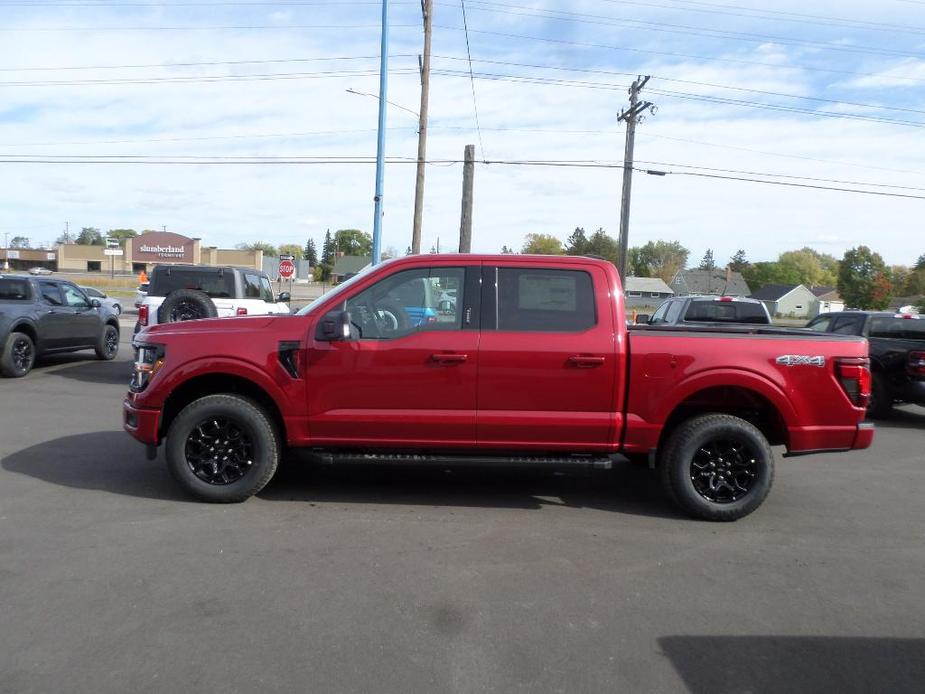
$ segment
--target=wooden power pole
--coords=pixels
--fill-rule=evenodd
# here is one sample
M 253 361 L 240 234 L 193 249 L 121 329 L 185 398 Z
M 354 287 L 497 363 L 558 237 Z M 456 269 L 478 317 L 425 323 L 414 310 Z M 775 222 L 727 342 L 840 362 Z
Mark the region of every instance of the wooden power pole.
M 459 249 L 459 253 L 471 253 L 473 190 L 475 146 L 470 144 L 465 146 L 464 155 L 463 181 Z
M 422 7 L 424 27 L 424 51 L 419 63 L 421 78 L 421 98 L 419 116 L 418 149 L 412 239 L 411 248 L 413 254 L 419 254 L 421 250 L 422 221 L 423 213 L 426 149 L 428 114 L 431 49 L 432 21 L 432 0 L 422 0 Z
M 628 237 L 634 149 L 635 127 L 644 112 L 653 108 L 652 102 L 639 102 L 638 97 L 642 89 L 649 80 L 651 76 L 639 76 L 632 84 L 629 89 L 629 107 L 619 115 L 618 121 L 625 121 L 627 125 L 623 171 L 623 178 L 620 221 L 619 248 L 618 252 L 617 267 L 621 280 L 625 280 L 626 274 L 626 262 L 628 250 Z

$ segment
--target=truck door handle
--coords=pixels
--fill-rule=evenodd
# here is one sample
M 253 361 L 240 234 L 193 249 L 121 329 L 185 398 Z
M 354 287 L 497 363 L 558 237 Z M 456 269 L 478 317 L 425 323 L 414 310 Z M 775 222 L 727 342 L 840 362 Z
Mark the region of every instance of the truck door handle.
M 463 363 L 467 361 L 467 354 L 456 353 L 440 354 L 431 354 L 431 360 L 441 365 L 450 365 Z
M 605 358 L 601 356 L 585 356 L 573 355 L 568 358 L 568 362 L 579 368 L 592 368 L 604 365 L 605 361 Z

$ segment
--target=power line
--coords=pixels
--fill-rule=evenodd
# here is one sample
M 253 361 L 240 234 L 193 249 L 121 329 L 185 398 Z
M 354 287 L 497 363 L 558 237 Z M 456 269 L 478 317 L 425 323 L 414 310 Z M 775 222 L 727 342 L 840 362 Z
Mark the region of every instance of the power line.
M 478 109 L 472 67 L 472 62 L 466 14 L 465 0 L 460 0 L 462 10 L 463 24 L 468 63 L 470 82 L 473 104 L 476 128 L 478 135 L 481 156 L 485 158 L 485 153 L 479 121 Z
M 789 45 L 806 46 L 839 52 L 912 57 L 922 57 L 922 54 L 893 49 L 870 46 L 837 44 L 829 42 L 800 39 L 783 36 L 734 31 L 647 20 L 627 19 L 603 15 L 541 9 L 477 0 L 470 0 L 475 10 L 492 13 L 516 16 L 537 17 L 552 20 L 602 26 L 629 26 L 648 31 L 715 38 L 721 38 L 752 43 L 764 43 L 768 41 Z
M 925 127 L 925 122 L 896 119 L 879 116 L 830 111 L 822 111 L 799 107 L 704 95 L 652 88 L 652 93 L 676 98 L 698 100 L 713 103 L 776 111 L 798 113 L 812 116 L 845 119 L 914 127 Z M 579 88 L 609 91 L 619 91 L 626 89 L 624 85 L 608 83 L 492 73 L 474 73 L 475 79 L 481 79 Z M 442 69 L 433 71 L 438 75 L 459 77 L 468 76 L 466 72 Z
M 902 107 L 848 101 L 750 88 L 730 85 L 675 78 L 653 74 L 652 77 L 663 81 L 722 89 L 819 102 L 867 108 L 925 114 L 925 110 Z M 484 59 L 476 59 L 472 62 L 551 70 L 618 76 L 635 76 L 637 73 L 586 68 L 580 68 Z M 454 56 L 436 55 L 440 59 L 462 61 L 466 59 Z
M 486 30 L 470 30 L 470 33 L 475 33 L 506 38 L 530 40 L 563 45 L 664 56 L 734 64 L 754 65 L 777 70 L 795 70 L 865 77 L 882 77 L 878 74 L 809 66 L 787 66 L 774 63 L 733 58 L 715 57 L 668 51 L 662 51 L 577 41 Z M 890 75 L 891 79 L 913 82 L 925 82 L 923 78 Z M 435 28 L 454 31 L 460 31 L 459 27 L 434 24 Z
M 216 61 L 179 62 L 173 63 L 109 65 L 77 66 L 63 66 L 53 67 L 39 66 L 17 67 L 0 67 L 0 72 L 53 71 L 128 69 L 170 68 L 231 65 L 272 64 L 319 62 L 327 62 L 380 59 L 378 55 L 368 56 L 313 57 L 305 58 L 267 59 Z M 403 58 L 414 57 L 414 54 L 390 54 L 390 58 Z
M 0 26 L 0 31 L 21 32 L 92 32 L 115 31 L 176 31 L 239 30 L 278 30 L 283 31 L 309 29 L 380 29 L 380 24 L 291 24 L 287 25 L 203 25 L 195 26 L 191 25 L 183 26 L 98 26 L 76 27 L 20 27 Z M 416 26 L 412 24 L 392 24 L 392 28 L 406 28 Z

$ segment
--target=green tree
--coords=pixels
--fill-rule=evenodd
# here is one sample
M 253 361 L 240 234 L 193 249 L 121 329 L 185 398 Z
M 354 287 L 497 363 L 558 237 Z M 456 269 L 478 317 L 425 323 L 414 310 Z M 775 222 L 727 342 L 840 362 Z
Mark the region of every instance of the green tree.
M 919 256 L 914 266 L 914 270 L 925 270 L 925 252 Z
M 636 266 L 633 272 L 638 272 L 638 276 L 658 277 L 669 284 L 677 273 L 686 267 L 690 252 L 678 241 L 667 241 L 659 240 L 654 242 L 650 241 L 640 248 L 636 254 L 628 253 L 629 259 Z
M 649 277 L 651 271 L 645 256 L 641 247 L 629 247 L 627 253 L 627 275 L 637 277 Z
M 794 283 L 801 283 L 808 287 L 821 286 L 834 286 L 837 282 L 837 269 L 838 261 L 832 256 L 819 253 L 813 249 L 805 247 L 795 251 L 788 251 L 780 254 L 777 261 L 784 273 L 795 277 Z
M 619 246 L 617 242 L 607 234 L 602 228 L 598 228 L 589 238 L 584 254 L 597 256 L 605 259 L 613 263 L 616 263 L 619 251 Z
M 408 256 L 413 255 L 412 247 L 409 244 L 406 249 L 405 256 Z
M 278 251 L 276 247 L 266 242 L 256 241 L 258 242 L 246 243 L 240 243 L 235 246 L 238 250 L 254 251 L 262 250 L 265 257 L 275 257 L 278 255 Z
M 83 227 L 75 242 L 80 245 L 104 245 L 104 241 L 99 229 L 91 227 Z
M 10 241 L 9 248 L 14 249 L 25 249 L 30 247 L 30 240 L 28 237 L 20 236 L 14 236 Z
M 130 238 L 134 238 L 138 236 L 138 232 L 133 229 L 110 229 L 107 235 L 109 237 L 118 239 L 124 246 L 124 241 Z
M 730 269 L 736 272 L 740 272 L 740 273 L 748 267 L 750 263 L 746 258 L 746 253 L 744 249 L 740 249 L 730 258 L 729 265 Z
M 564 254 L 564 249 L 560 240 L 554 236 L 549 234 L 531 233 L 526 235 L 521 253 L 530 254 L 559 255 Z
M 279 255 L 292 255 L 297 261 L 303 258 L 303 248 L 298 244 L 291 243 L 289 244 L 281 244 L 278 249 Z
M 328 281 L 336 258 L 336 252 L 334 240 L 329 229 L 327 229 L 322 247 L 319 281 Z
M 925 294 L 925 268 L 910 271 L 902 288 L 901 295 L 906 296 L 915 296 Z
M 847 307 L 863 309 L 882 309 L 888 306 L 890 286 L 888 270 L 881 256 L 863 245 L 848 250 L 841 261 L 838 279 L 838 290 Z
M 700 270 L 712 270 L 716 268 L 713 251 L 711 248 L 708 248 L 705 253 L 701 261 L 699 266 L 698 266 Z
M 357 229 L 342 229 L 337 231 L 334 236 L 334 241 L 336 252 L 349 256 L 372 256 L 372 239 L 370 234 Z
M 588 240 L 586 235 L 584 229 L 580 227 L 576 227 L 573 233 L 566 239 L 565 250 L 566 254 L 571 255 L 585 255 L 588 251 Z
M 503 245 L 501 249 L 501 254 L 513 254 L 515 253 L 512 249 L 505 245 Z
M 317 267 L 318 263 L 318 256 L 315 241 L 309 238 L 303 252 L 303 257 L 307 260 L 310 267 Z

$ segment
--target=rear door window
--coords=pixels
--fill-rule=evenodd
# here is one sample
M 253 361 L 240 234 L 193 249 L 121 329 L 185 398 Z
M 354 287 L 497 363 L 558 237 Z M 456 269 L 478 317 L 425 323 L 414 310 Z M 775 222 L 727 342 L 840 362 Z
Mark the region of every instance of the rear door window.
M 861 315 L 844 315 L 837 318 L 833 321 L 831 332 L 839 334 L 854 335 L 860 335 L 861 333 L 865 317 Z
M 43 281 L 39 283 L 43 301 L 51 305 L 60 306 L 64 304 L 63 299 L 58 284 L 54 282 Z
M 31 297 L 31 291 L 30 284 L 28 280 L 12 278 L 0 278 L 0 301 L 28 301 Z
M 592 279 L 587 271 L 537 268 L 502 268 L 498 268 L 497 295 L 497 329 L 507 331 L 564 332 L 581 332 L 594 326 L 597 321 Z
M 275 301 L 269 279 L 265 276 L 255 273 L 243 273 L 244 287 L 244 298 L 251 299 L 256 299 L 271 303 Z
M 769 322 L 762 304 L 742 301 L 723 301 L 710 300 L 706 301 L 692 301 L 685 315 L 684 320 L 702 322 L 727 322 L 765 324 Z

